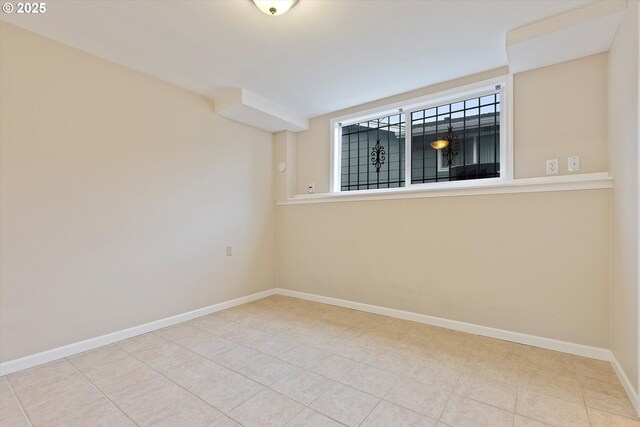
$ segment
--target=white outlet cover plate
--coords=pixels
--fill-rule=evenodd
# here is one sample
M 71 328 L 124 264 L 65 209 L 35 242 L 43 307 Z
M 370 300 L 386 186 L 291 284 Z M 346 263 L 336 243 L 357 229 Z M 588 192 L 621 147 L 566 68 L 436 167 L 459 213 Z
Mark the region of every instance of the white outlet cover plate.
M 559 160 L 557 159 L 550 159 L 546 161 L 546 173 L 547 175 L 554 174 L 558 174 L 559 170 Z
M 580 157 L 578 156 L 573 156 L 568 158 L 568 170 L 572 172 L 579 171 L 580 169 Z

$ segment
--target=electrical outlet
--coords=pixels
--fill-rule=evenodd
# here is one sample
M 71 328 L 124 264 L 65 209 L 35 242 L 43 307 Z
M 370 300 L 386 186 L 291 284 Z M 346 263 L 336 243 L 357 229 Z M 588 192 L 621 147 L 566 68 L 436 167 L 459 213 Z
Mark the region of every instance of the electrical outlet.
M 546 161 L 546 173 L 547 175 L 554 174 L 558 174 L 559 170 L 559 163 L 558 159 L 550 159 Z
M 573 156 L 568 158 L 568 170 L 571 172 L 579 171 L 580 169 L 580 157 L 578 156 Z
M 226 246 L 226 256 L 232 256 L 232 246 Z
M 314 194 L 315 192 L 315 183 L 310 183 L 308 186 L 308 193 L 310 194 Z

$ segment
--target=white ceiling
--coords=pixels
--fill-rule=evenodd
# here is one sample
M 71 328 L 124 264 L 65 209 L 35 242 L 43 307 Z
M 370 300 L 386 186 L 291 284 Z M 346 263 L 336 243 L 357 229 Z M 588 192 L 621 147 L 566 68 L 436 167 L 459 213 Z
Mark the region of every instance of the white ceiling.
M 250 0 L 83 0 L 48 0 L 46 14 L 39 16 L 32 15 L 2 14 L 1 19 L 27 29 L 201 94 L 215 98 L 222 88 L 233 87 L 242 88 L 287 108 L 298 116 L 311 117 L 458 77 L 506 65 L 505 35 L 508 31 L 537 20 L 590 3 L 586 0 L 302 0 L 287 14 L 272 18 L 259 11 Z

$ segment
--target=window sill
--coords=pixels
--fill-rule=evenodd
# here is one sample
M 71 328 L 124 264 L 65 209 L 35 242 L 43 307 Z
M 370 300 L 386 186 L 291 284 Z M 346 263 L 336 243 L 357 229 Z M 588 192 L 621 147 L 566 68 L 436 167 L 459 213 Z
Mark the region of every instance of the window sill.
M 613 188 L 613 179 L 605 172 L 597 173 L 514 179 L 510 180 L 498 178 L 493 178 L 470 181 L 462 181 L 431 184 L 420 184 L 402 188 L 367 190 L 333 193 L 304 194 L 276 203 L 278 205 L 343 202 L 440 197 L 471 196 L 483 195 L 558 191 L 569 191 Z

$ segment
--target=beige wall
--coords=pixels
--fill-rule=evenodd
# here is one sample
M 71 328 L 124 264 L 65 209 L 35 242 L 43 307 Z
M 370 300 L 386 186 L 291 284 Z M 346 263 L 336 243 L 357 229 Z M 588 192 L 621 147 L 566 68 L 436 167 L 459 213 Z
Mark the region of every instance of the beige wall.
M 316 182 L 317 193 L 329 191 L 329 118 L 436 92 L 505 74 L 507 69 L 498 69 L 312 119 L 309 132 L 272 135 L 214 116 L 206 99 L 3 23 L 0 36 L 1 91 L 0 132 L 1 145 L 0 360 L 4 361 L 277 286 L 601 347 L 609 347 L 609 306 L 611 190 L 596 190 L 277 206 L 277 225 L 272 201 L 305 192 L 309 182 Z M 529 113 L 515 116 L 515 177 L 543 175 L 546 156 L 581 155 L 584 172 L 607 171 L 607 54 L 602 54 L 516 76 L 514 95 Z M 518 125 L 540 135 L 539 122 L 548 123 L 550 134 L 579 136 L 544 140 L 526 133 L 518 137 Z M 558 101 L 554 87 L 567 92 L 559 111 L 543 107 Z M 287 158 L 287 175 L 273 175 L 278 161 Z M 593 108 L 584 109 L 582 91 L 592 91 Z M 223 256 L 226 244 L 234 245 L 233 258 Z M 537 92 L 530 106 L 523 94 Z M 575 72 L 584 76 L 562 86 Z M 560 162 L 566 172 L 566 158 Z
M 611 311 L 612 315 L 611 328 L 611 349 L 637 392 L 638 390 L 639 351 L 638 346 L 638 186 L 638 116 L 639 112 L 638 79 L 639 20 L 638 2 L 628 2 L 628 9 L 618 30 L 610 51 L 610 89 L 611 109 L 610 113 L 611 173 L 614 179 L 614 187 L 612 193 L 612 244 Z
M 273 134 L 273 163 L 274 179 L 273 183 L 274 187 L 276 201 L 283 201 L 294 196 L 296 189 L 296 134 L 289 131 L 284 131 Z M 279 164 L 283 161 L 286 167 L 284 172 L 279 172 Z
M 608 53 L 603 53 L 514 75 L 514 176 L 518 178 L 534 177 L 546 175 L 546 159 L 559 159 L 560 175 L 569 174 L 567 160 L 568 156 L 581 156 L 581 173 L 608 172 L 608 71 Z
M 482 325 L 605 348 L 609 347 L 610 217 L 610 190 L 556 192 L 290 205 L 277 206 L 277 282 L 280 287 L 415 312 Z M 560 158 L 561 174 L 567 174 L 567 156 L 581 155 L 581 173 L 608 172 L 608 53 L 604 53 L 516 75 L 514 79 L 514 174 L 516 178 L 545 176 L 545 159 Z M 308 182 L 315 182 L 318 193 L 329 190 L 330 120 L 335 117 L 472 83 L 504 74 L 506 70 L 498 69 L 312 119 L 309 131 L 297 133 L 297 193 L 305 193 Z
M 607 133 L 608 97 L 607 73 L 608 69 L 608 53 L 604 53 L 514 75 L 514 178 L 546 176 L 546 159 L 560 159 L 560 174 L 567 174 L 567 157 L 576 155 L 581 157 L 581 173 L 608 172 L 608 137 Z M 297 194 L 306 193 L 308 184 L 314 182 L 318 193 L 329 191 L 330 152 L 330 119 L 388 104 L 439 92 L 503 75 L 508 72 L 506 67 L 451 81 L 311 119 L 309 131 L 297 133 Z
M 275 225 L 272 186 L 272 135 L 215 116 L 207 99 L 1 22 L 0 27 L 0 74 L 1 78 L 0 133 L 1 147 L 0 360 L 5 361 L 275 287 Z M 225 245 L 233 245 L 233 257 L 225 257 Z
M 399 309 L 492 327 L 601 347 L 609 346 L 609 206 L 610 190 L 577 191 L 309 204 L 277 206 L 277 264 L 278 285 L 284 288 Z

